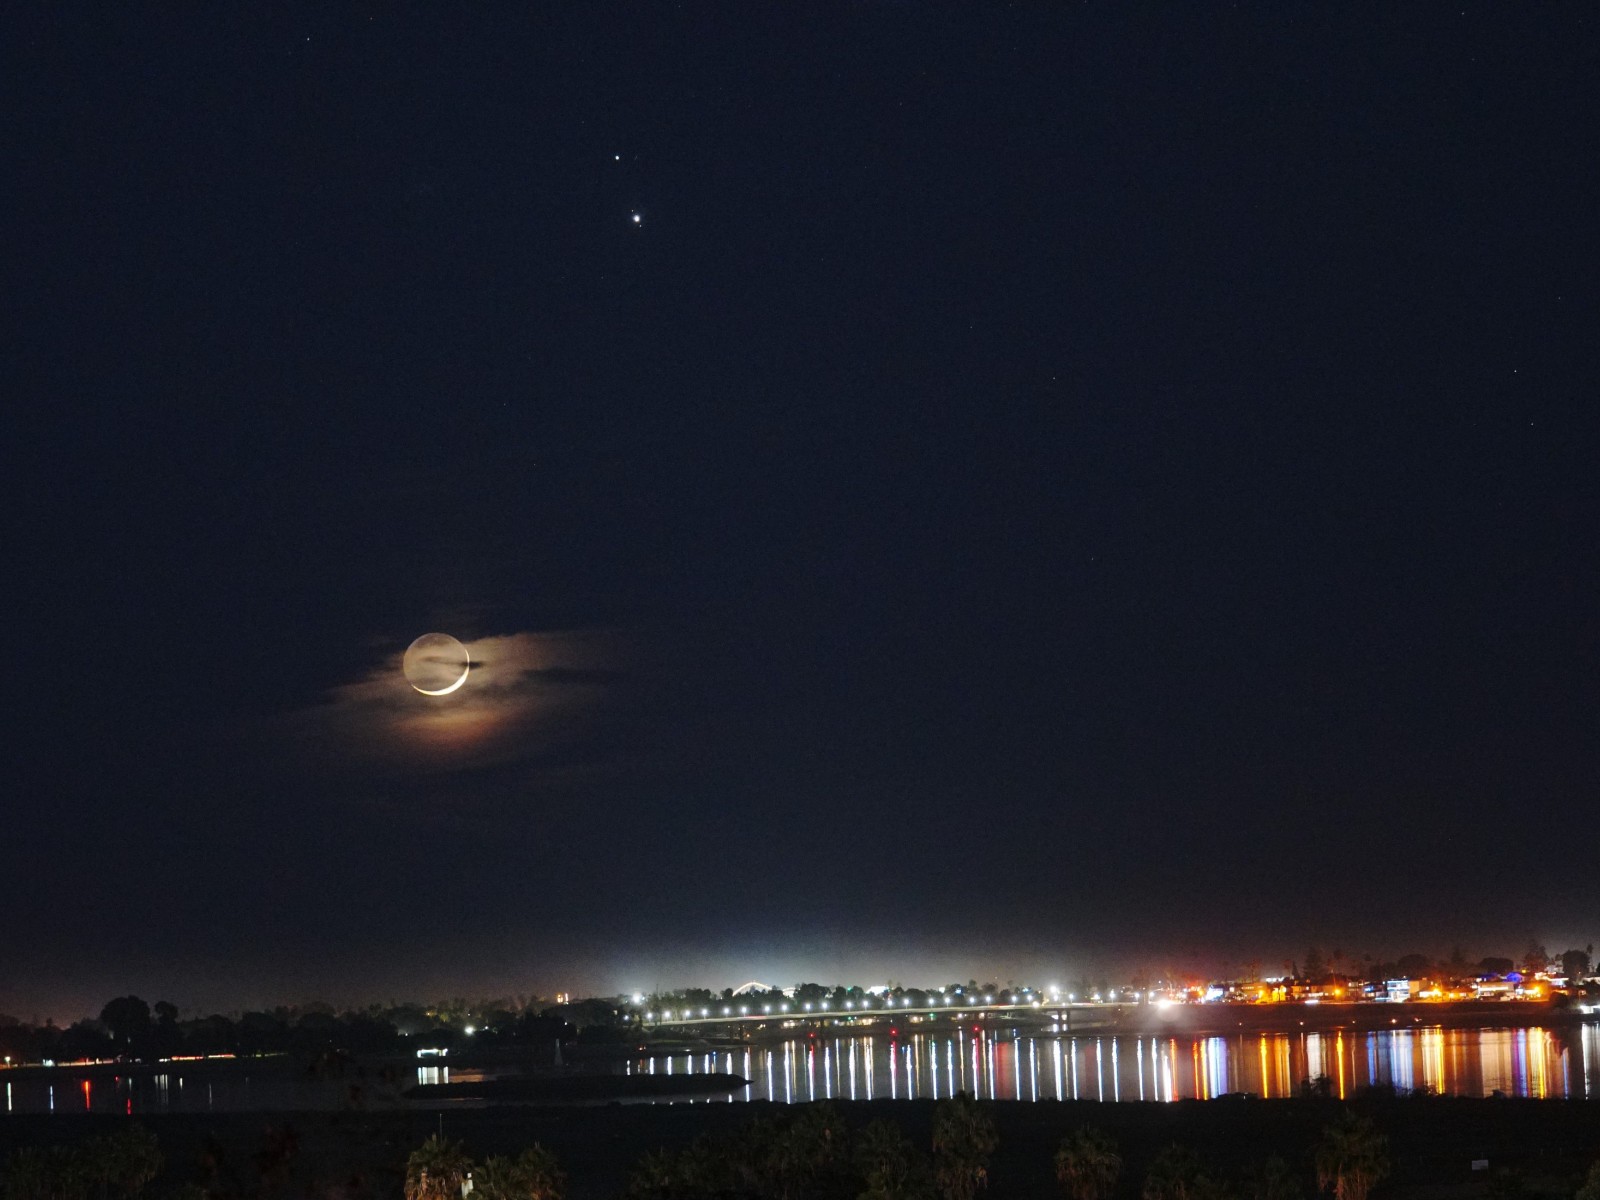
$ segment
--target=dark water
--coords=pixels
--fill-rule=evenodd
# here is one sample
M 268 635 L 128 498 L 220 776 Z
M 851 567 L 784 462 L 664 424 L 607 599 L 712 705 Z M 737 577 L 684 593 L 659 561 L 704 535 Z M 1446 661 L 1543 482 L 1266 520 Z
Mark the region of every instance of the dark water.
M 715 1103 L 771 1100 L 941 1098 L 959 1090 L 1005 1100 L 1168 1101 L 1246 1092 L 1273 1099 L 1293 1094 L 1302 1080 L 1325 1074 L 1335 1095 L 1346 1097 L 1371 1084 L 1471 1096 L 1600 1097 L 1600 1023 L 1561 1028 L 1405 1029 L 1359 1033 L 1239 1033 L 1224 1037 L 1097 1037 L 970 1029 L 894 1037 L 878 1034 L 804 1038 L 723 1052 L 649 1057 L 619 1065 L 617 1071 L 664 1074 L 721 1070 L 752 1080 L 751 1086 Z M 170 1112 L 331 1110 L 404 1106 L 399 1090 L 413 1083 L 463 1082 L 494 1073 L 425 1065 L 388 1081 L 373 1075 L 314 1080 L 289 1067 L 240 1063 L 133 1075 L 84 1075 L 68 1069 L 3 1080 L 3 1112 Z

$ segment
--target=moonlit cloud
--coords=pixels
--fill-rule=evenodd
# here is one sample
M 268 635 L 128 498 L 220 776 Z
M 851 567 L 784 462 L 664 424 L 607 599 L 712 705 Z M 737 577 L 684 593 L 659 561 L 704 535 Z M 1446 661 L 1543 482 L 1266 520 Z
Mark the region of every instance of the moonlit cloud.
M 321 754 L 365 765 L 408 771 L 448 771 L 565 754 L 582 742 L 622 676 L 622 640 L 611 631 L 517 632 L 463 641 L 472 662 L 468 678 L 459 690 L 443 697 L 420 694 L 407 682 L 401 666 L 403 643 L 374 663 L 364 678 L 330 689 L 327 702 L 299 713 L 296 721 Z

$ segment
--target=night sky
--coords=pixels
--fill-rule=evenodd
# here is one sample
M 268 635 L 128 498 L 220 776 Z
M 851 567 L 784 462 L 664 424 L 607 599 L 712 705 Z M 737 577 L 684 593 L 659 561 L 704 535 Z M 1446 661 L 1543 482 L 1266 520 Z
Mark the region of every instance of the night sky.
M 449 6 L 273 5 L 174 14 L 137 5 L 37 5 L 5 37 L 4 470 L 9 755 L 0 825 L 0 1011 L 74 1017 L 127 990 L 192 1006 L 843 980 L 1050 982 L 1169 966 L 1210 972 L 1324 951 L 1485 955 L 1600 941 L 1596 825 L 1600 804 L 1600 25 L 1590 4 L 1320 5 L 1235 4 Z M 423 698 L 399 674 L 406 644 L 435 629 L 466 642 L 476 667 L 459 693 Z

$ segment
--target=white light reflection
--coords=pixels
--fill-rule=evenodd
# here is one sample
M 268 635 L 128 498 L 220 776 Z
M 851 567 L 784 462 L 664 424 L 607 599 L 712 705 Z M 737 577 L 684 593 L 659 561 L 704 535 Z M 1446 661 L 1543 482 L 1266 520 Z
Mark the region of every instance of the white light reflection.
M 1580 1050 L 1582 1061 L 1582 1070 L 1585 1098 L 1595 1099 L 1591 1075 L 1590 1064 L 1595 1055 L 1594 1046 L 1595 1036 L 1595 1026 L 1586 1023 L 1581 1027 Z

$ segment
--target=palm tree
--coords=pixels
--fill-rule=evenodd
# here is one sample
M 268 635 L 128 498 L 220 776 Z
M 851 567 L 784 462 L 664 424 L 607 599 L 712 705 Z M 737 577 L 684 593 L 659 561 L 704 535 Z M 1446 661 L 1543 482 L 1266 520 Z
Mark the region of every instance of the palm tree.
M 947 1200 L 971 1200 L 980 1186 L 987 1186 L 987 1161 L 999 1143 L 992 1120 L 969 1093 L 958 1092 L 955 1096 L 938 1104 L 934 1113 L 933 1142 L 936 1181 L 940 1192 Z
M 564 1172 L 560 1170 L 555 1155 L 536 1142 L 518 1157 L 517 1164 L 527 1189 L 523 1194 L 523 1200 L 559 1200 L 564 1193 L 566 1180 Z
M 1575 1194 L 1575 1200 L 1600 1200 L 1600 1159 L 1590 1166 L 1584 1183 Z
M 1171 1144 L 1158 1153 L 1147 1174 L 1142 1191 L 1143 1200 L 1194 1200 L 1205 1191 L 1204 1174 L 1198 1157 L 1189 1148 L 1176 1144 Z
M 635 1166 L 629 1178 L 625 1194 L 631 1197 L 652 1197 L 669 1195 L 677 1183 L 679 1176 L 678 1160 L 676 1155 L 664 1148 L 645 1155 Z
M 472 1195 L 478 1200 L 560 1200 L 564 1187 L 565 1180 L 553 1154 L 537 1143 L 515 1159 L 497 1156 L 490 1158 L 472 1171 L 473 1188 Z
M 431 1136 L 409 1156 L 406 1169 L 405 1200 L 461 1200 L 461 1188 L 472 1169 L 472 1163 L 459 1144 L 436 1134 Z
M 560 1200 L 566 1181 L 552 1153 L 536 1143 L 515 1159 L 498 1156 L 491 1157 L 472 1171 L 472 1196 L 477 1200 Z
M 520 1200 L 525 1195 L 517 1164 L 513 1159 L 502 1156 L 492 1156 L 473 1169 L 472 1174 L 474 1200 Z
M 857 1161 L 866 1185 L 858 1200 L 918 1200 L 931 1194 L 927 1165 L 919 1156 L 899 1126 L 893 1122 L 878 1120 L 871 1123 L 862 1131 L 857 1151 Z
M 96 1175 L 100 1182 L 103 1195 L 111 1193 L 132 1197 L 150 1183 L 160 1171 L 163 1159 L 156 1136 L 143 1126 L 135 1125 L 120 1129 L 96 1141 L 93 1145 Z
M 1387 1139 L 1376 1130 L 1370 1118 L 1360 1117 L 1347 1109 L 1337 1120 L 1325 1128 L 1315 1156 L 1318 1188 L 1333 1191 L 1335 1200 L 1365 1200 L 1371 1189 L 1388 1174 Z
M 1261 1162 L 1250 1166 L 1245 1172 L 1244 1191 L 1247 1200 L 1301 1200 L 1303 1194 L 1300 1182 L 1286 1162 L 1280 1156 L 1272 1155 Z
M 817 1181 L 834 1173 L 844 1155 L 847 1133 L 835 1109 L 828 1103 L 805 1105 L 785 1123 L 774 1125 L 760 1141 L 752 1158 L 764 1163 L 767 1188 L 781 1200 L 814 1191 Z
M 1104 1132 L 1095 1127 L 1085 1126 L 1063 1139 L 1055 1155 L 1056 1177 L 1072 1200 L 1109 1200 L 1121 1171 L 1122 1161 L 1114 1143 Z

